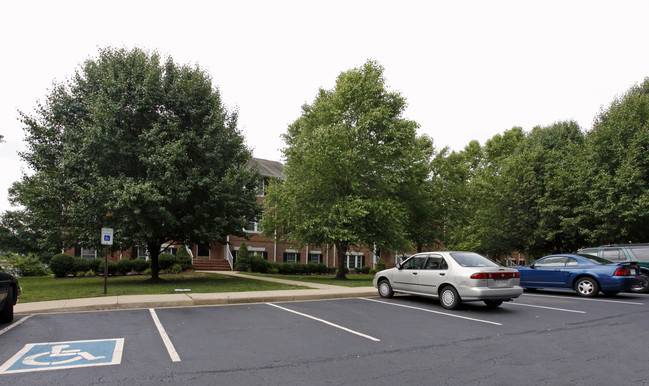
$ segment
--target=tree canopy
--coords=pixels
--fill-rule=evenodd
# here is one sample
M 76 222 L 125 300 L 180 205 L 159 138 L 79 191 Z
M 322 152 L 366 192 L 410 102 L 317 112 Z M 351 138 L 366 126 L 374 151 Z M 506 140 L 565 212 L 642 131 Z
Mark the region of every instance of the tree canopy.
M 407 225 L 411 220 L 405 199 L 412 190 L 420 188 L 418 184 L 428 178 L 428 167 L 433 149 L 431 140 L 416 136 L 417 123 L 401 117 L 407 103 L 399 93 L 387 90 L 382 67 L 374 61 L 368 61 L 362 67 L 343 72 L 337 79 L 334 90 L 320 89 L 313 103 L 302 106 L 302 115 L 290 125 L 284 137 L 287 146 L 283 151 L 286 159 L 285 182 L 271 186 L 261 227 L 267 235 L 278 233 L 289 240 L 317 245 L 331 244 L 336 246 L 338 262 L 338 278 L 344 278 L 345 256 L 350 247 L 384 248 L 403 250 L 409 247 Z
M 259 216 L 260 208 L 256 200 L 257 173 L 248 167 L 251 156 L 237 127 L 237 113 L 227 111 L 208 74 L 198 66 L 178 65 L 169 57 L 162 64 L 160 55 L 135 48 L 130 50 L 106 48 L 100 51 L 99 58 L 87 60 L 68 83 L 57 84 L 33 115 L 22 114 L 29 149 L 21 155 L 33 171 L 12 187 L 12 200 L 25 206 L 30 217 L 37 218 L 44 235 L 42 242 L 62 248 L 81 243 L 89 246 L 98 245 L 101 226 L 115 228 L 115 240 L 122 246 L 146 246 L 151 256 L 153 277 L 157 277 L 157 258 L 163 244 L 168 242 L 209 244 L 212 240 L 224 240 L 228 234 L 242 234 L 246 221 Z

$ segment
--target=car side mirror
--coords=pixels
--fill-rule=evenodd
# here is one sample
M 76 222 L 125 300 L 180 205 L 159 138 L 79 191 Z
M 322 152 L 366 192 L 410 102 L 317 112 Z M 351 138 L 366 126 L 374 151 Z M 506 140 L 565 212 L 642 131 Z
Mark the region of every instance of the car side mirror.
M 395 265 L 398 270 L 401 270 L 402 268 L 402 264 L 398 262 L 397 261 L 396 265 Z

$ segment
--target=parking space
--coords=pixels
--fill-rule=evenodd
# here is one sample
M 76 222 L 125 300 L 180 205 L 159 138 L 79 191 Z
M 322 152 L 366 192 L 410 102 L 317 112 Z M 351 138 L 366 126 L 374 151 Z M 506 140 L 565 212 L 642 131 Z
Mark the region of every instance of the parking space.
M 384 362 L 412 368 L 414 378 L 427 362 L 409 362 L 419 355 L 433 355 L 448 367 L 439 374 L 448 374 L 462 363 L 471 367 L 462 374 L 471 383 L 471 374 L 489 374 L 498 377 L 491 367 L 495 364 L 505 368 L 524 368 L 542 379 L 558 379 L 574 370 L 565 363 L 582 366 L 577 373 L 589 379 L 609 366 L 607 358 L 625 358 L 626 381 L 648 380 L 634 366 L 649 353 L 646 344 L 639 344 L 633 337 L 647 327 L 647 295 L 625 294 L 612 298 L 584 299 L 568 293 L 539 292 L 529 293 L 496 309 L 487 308 L 480 303 L 466 303 L 456 310 L 446 310 L 433 300 L 409 296 L 396 296 L 390 299 L 366 298 L 167 309 L 17 316 L 13 328 L 1 325 L 0 383 L 40 384 L 44 382 L 89 384 L 100 378 L 105 384 L 154 383 L 158 380 L 174 379 L 181 383 L 197 377 L 205 381 L 218 374 L 220 379 L 245 380 L 252 384 L 276 384 L 289 374 L 293 380 L 308 380 L 304 367 L 349 381 L 368 372 L 364 366 L 391 379 L 393 373 L 378 364 Z M 108 342 L 122 351 L 120 357 L 100 350 Z M 596 346 L 600 352 L 579 353 L 579 349 L 593 350 Z M 48 366 L 60 368 L 43 371 Z

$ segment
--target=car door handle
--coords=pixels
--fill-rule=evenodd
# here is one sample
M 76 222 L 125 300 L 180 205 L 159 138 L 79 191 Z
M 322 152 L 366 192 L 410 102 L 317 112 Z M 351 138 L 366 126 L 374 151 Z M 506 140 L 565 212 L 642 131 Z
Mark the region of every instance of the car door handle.
M 445 276 L 445 273 L 440 273 L 440 276 Z
M 415 275 L 419 274 L 417 272 L 413 272 L 413 275 L 417 276 Z

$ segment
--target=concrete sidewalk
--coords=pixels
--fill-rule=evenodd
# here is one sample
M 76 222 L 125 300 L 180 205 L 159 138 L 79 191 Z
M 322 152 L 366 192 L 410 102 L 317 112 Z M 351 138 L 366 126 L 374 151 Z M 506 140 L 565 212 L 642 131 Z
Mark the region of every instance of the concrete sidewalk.
M 98 297 L 25 303 L 18 302 L 14 309 L 14 314 L 31 314 L 129 309 L 200 306 L 251 303 L 278 302 L 359 297 L 370 297 L 379 295 L 374 287 L 347 287 L 287 280 L 247 275 L 242 275 L 234 271 L 208 271 L 210 272 L 239 277 L 310 287 L 314 289 L 310 289 L 213 293 L 185 293 L 150 295 L 133 295 Z

